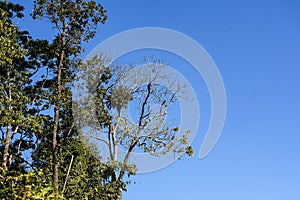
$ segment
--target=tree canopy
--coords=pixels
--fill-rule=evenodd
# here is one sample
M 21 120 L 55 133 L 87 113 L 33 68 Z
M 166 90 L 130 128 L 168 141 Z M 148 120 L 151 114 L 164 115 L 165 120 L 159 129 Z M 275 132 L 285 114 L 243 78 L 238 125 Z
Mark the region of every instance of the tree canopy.
M 44 20 L 56 31 L 52 38 L 33 38 L 28 31 L 21 30 L 14 22 L 15 18 L 23 18 L 23 6 L 6 1 L 0 1 L 0 143 L 1 166 L 0 171 L 0 199 L 83 199 L 116 200 L 121 199 L 122 193 L 130 182 L 130 176 L 136 173 L 135 163 L 130 160 L 135 149 L 154 156 L 170 153 L 186 153 L 193 157 L 193 149 L 187 145 L 188 129 L 183 135 L 178 135 L 179 128 L 165 120 L 167 110 L 176 100 L 177 96 L 184 86 L 176 85 L 174 81 L 169 82 L 168 88 L 156 84 L 155 79 L 162 78 L 168 80 L 169 75 L 162 73 L 166 64 L 159 62 L 155 59 L 143 61 L 149 65 L 148 69 L 139 74 L 131 74 L 135 70 L 129 65 L 123 64 L 117 65 L 109 63 L 106 57 L 102 55 L 96 55 L 84 61 L 81 59 L 85 44 L 95 37 L 98 30 L 99 24 L 104 24 L 107 18 L 105 7 L 93 0 L 34 0 L 34 9 L 31 15 L 34 20 Z M 124 112 L 131 102 L 135 102 L 137 121 L 133 124 Z M 108 157 L 102 157 L 103 153 L 94 144 L 90 142 L 92 138 L 104 142 L 107 147 Z M 74 88 L 77 93 L 82 90 L 83 98 L 76 99 L 74 95 Z M 125 149 L 125 156 L 120 156 L 119 151 L 121 147 Z M 152 108 L 154 104 L 159 106 L 155 112 Z M 175 86 L 174 90 L 168 89 Z

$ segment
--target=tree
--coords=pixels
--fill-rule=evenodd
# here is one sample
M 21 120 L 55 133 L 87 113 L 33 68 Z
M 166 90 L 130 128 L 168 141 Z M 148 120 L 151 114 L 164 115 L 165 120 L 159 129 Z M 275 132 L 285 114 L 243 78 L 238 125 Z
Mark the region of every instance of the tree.
M 36 96 L 31 93 L 33 88 L 32 83 L 32 78 L 36 72 L 37 66 L 31 63 L 30 59 L 26 58 L 30 53 L 28 46 L 29 43 L 35 43 L 31 39 L 27 31 L 21 31 L 13 24 L 12 20 L 15 16 L 19 18 L 23 17 L 22 11 L 24 8 L 20 5 L 7 2 L 0 2 L 0 8 L 1 12 L 0 21 L 0 44 L 1 42 L 0 51 L 0 115 L 1 119 L 0 124 L 0 128 L 2 133 L 1 142 L 2 167 L 5 172 L 10 168 L 22 170 L 23 166 L 22 165 L 25 160 L 22 157 L 22 152 L 33 147 L 33 137 L 34 133 L 41 132 L 44 119 L 44 117 L 37 114 L 39 113 L 34 109 L 33 105 L 37 100 Z
M 45 40 L 33 40 L 27 32 L 22 32 L 13 24 L 12 20 L 15 16 L 22 17 L 22 6 L 6 2 L 0 2 L 1 13 L 0 24 L 1 32 L 0 39 L 2 43 L 0 55 L 1 67 L 0 83 L 1 87 L 1 108 L 0 112 L 2 137 L 1 142 L 1 154 L 3 159 L 0 177 L 0 197 L 4 199 L 33 199 L 54 198 L 78 199 L 83 198 L 108 200 L 113 199 L 120 199 L 115 189 L 124 183 L 110 181 L 112 172 L 110 167 L 102 163 L 95 150 L 74 127 L 72 115 L 72 101 L 71 84 L 75 69 L 80 62 L 77 56 L 82 52 L 81 40 L 87 41 L 94 36 L 97 22 L 105 22 L 105 11 L 101 5 L 97 5 L 92 2 L 82 2 L 84 7 L 78 7 L 77 14 L 72 15 L 61 11 L 60 15 L 67 15 L 65 22 L 69 23 L 65 35 L 60 33 L 61 29 L 58 28 L 58 34 L 52 43 Z M 58 177 L 58 189 L 52 188 L 54 177 L 50 178 L 51 171 L 53 167 L 53 129 L 55 125 L 55 111 L 53 116 L 50 110 L 59 104 L 59 119 L 57 128 L 56 145 Z M 59 76 L 58 69 L 62 59 L 60 76 L 61 84 L 60 91 L 61 95 L 59 99 L 54 95 L 58 94 L 57 80 Z M 31 156 L 35 162 L 25 161 L 22 151 L 32 150 Z M 64 0 L 62 8 L 66 7 L 70 9 L 79 5 Z M 41 17 L 42 13 L 38 13 L 42 8 L 38 6 L 34 17 Z M 65 46 L 60 43 L 63 36 L 65 36 Z M 56 9 L 52 3 L 46 13 L 52 9 Z M 83 20 L 81 27 L 77 24 L 77 20 Z M 80 15 L 85 15 L 78 18 L 72 19 Z M 25 170 L 24 163 L 29 167 Z M 96 20 L 91 25 L 90 20 Z M 11 93 L 11 99 L 6 95 Z M 84 33 L 83 29 L 89 30 Z M 57 194 L 60 189 L 61 195 Z
M 64 180 L 62 192 L 63 197 L 67 199 L 80 199 L 87 198 L 85 199 L 108 200 L 116 200 L 120 198 L 117 190 L 122 183 L 118 182 L 111 182 L 111 176 L 112 172 L 110 167 L 101 162 L 101 159 L 95 147 L 91 145 L 85 137 L 81 136 L 71 140 L 68 145 L 68 150 L 63 149 L 61 159 L 59 160 L 61 167 L 61 180 Z
M 106 145 L 108 152 L 108 164 L 113 170 L 112 182 L 118 181 L 122 182 L 125 174 L 130 175 L 135 174 L 136 169 L 134 163 L 130 162 L 131 155 L 136 150 L 144 152 L 154 156 L 164 155 L 170 153 L 177 155 L 183 153 L 193 156 L 193 150 L 191 146 L 188 146 L 188 139 L 189 131 L 179 134 L 179 128 L 166 119 L 168 109 L 180 98 L 187 98 L 184 92 L 185 86 L 171 74 L 166 70 L 167 64 L 159 60 L 151 58 L 143 60 L 141 64 L 144 68 L 138 69 L 126 64 L 113 64 L 109 65 L 106 59 L 94 53 L 82 66 L 81 71 L 78 75 L 79 79 L 76 85 L 77 92 L 74 105 L 76 122 L 84 133 Z M 125 111 L 130 103 L 132 103 L 136 111 L 134 120 L 132 121 Z M 124 157 L 118 153 L 121 146 L 125 151 Z M 159 80 L 164 80 L 164 86 L 158 83 Z M 120 187 L 118 191 L 120 195 L 124 187 Z
M 106 11 L 101 4 L 97 4 L 96 1 L 92 0 L 87 1 L 81 0 L 35 0 L 34 5 L 33 18 L 36 19 L 46 17 L 53 24 L 57 31 L 57 33 L 51 45 L 52 45 L 53 56 L 51 64 L 47 66 L 52 75 L 48 82 L 46 91 L 48 92 L 47 97 L 50 105 L 53 105 L 54 116 L 52 126 L 52 160 L 53 182 L 56 192 L 56 198 L 59 198 L 59 167 L 58 163 L 59 149 L 59 141 L 63 138 L 65 134 L 70 134 L 73 130 L 72 120 L 68 120 L 71 115 L 69 115 L 71 106 L 70 87 L 72 80 L 74 69 L 80 62 L 79 55 L 82 51 L 82 42 L 87 42 L 95 36 L 96 30 L 98 23 L 104 23 L 106 19 Z

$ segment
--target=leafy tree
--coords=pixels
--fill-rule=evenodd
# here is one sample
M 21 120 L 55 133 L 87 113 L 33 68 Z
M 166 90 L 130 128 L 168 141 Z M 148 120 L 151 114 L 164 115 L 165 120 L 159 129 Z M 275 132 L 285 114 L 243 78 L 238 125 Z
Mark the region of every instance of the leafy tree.
M 25 161 L 22 157 L 22 152 L 33 147 L 33 141 L 34 133 L 38 133 L 42 131 L 42 125 L 45 120 L 43 116 L 39 115 L 36 109 L 34 109 L 33 104 L 38 101 L 36 97 L 32 92 L 33 88 L 32 83 L 32 78 L 36 72 L 38 66 L 31 63 L 31 59 L 26 57 L 31 53 L 28 47 L 30 43 L 35 43 L 29 36 L 28 32 L 19 30 L 13 23 L 12 20 L 15 16 L 19 18 L 23 17 L 22 11 L 23 7 L 17 4 L 13 4 L 8 2 L 0 2 L 0 8 L 1 12 L 0 21 L 0 77 L 0 115 L 1 119 L 0 124 L 0 129 L 2 134 L 1 141 L 2 168 L 6 171 L 11 168 L 18 168 L 22 170 L 21 164 Z
M 71 91 L 70 89 L 75 67 L 79 65 L 81 61 L 78 56 L 83 51 L 82 42 L 87 42 L 95 36 L 97 25 L 100 23 L 104 23 L 106 19 L 106 11 L 101 4 L 97 4 L 95 0 L 83 1 L 85 0 L 35 0 L 34 4 L 33 19 L 46 18 L 54 25 L 54 27 L 57 31 L 57 33 L 51 44 L 51 50 L 49 58 L 53 59 L 48 64 L 47 68 L 50 75 L 45 86 L 45 97 L 48 101 L 49 107 L 53 108 L 54 117 L 51 125 L 52 135 L 51 141 L 52 145 L 52 159 L 53 185 L 56 191 L 56 198 L 59 198 L 59 166 L 58 162 L 59 158 L 59 149 L 61 141 L 71 134 L 76 134 L 73 128 L 72 114 L 71 111 L 72 106 L 71 101 Z
M 65 199 L 92 199 L 109 200 L 120 199 L 122 190 L 126 190 L 126 183 L 123 179 L 125 175 L 134 175 L 136 170 L 130 159 L 135 150 L 143 151 L 154 156 L 170 153 L 186 153 L 193 156 L 193 149 L 187 145 L 187 133 L 178 137 L 179 128 L 167 122 L 164 118 L 170 105 L 174 103 L 183 86 L 179 85 L 174 81 L 169 82 L 169 87 L 163 87 L 155 83 L 156 79 L 171 80 L 169 75 L 162 72 L 165 64 L 154 60 L 144 62 L 149 65 L 149 70 L 137 73 L 131 78 L 133 68 L 127 65 L 107 65 L 104 58 L 95 56 L 84 64 L 79 57 L 83 50 L 82 43 L 87 42 L 95 36 L 97 25 L 106 21 L 106 10 L 94 0 L 34 0 L 35 7 L 32 15 L 34 19 L 48 18 L 56 30 L 56 34 L 51 42 L 44 40 L 34 40 L 30 37 L 28 32 L 21 31 L 13 23 L 12 19 L 16 17 L 21 18 L 23 7 L 7 2 L 0 2 L 0 118 L 1 141 L 0 152 L 2 159 L 0 173 L 0 199 L 42 199 L 46 198 Z M 72 108 L 77 108 L 79 116 L 86 119 L 83 123 L 79 118 L 75 119 L 84 132 L 88 132 L 93 137 L 107 144 L 109 154 L 108 163 L 103 163 L 104 158 L 99 157 L 99 153 L 75 127 Z M 71 89 L 74 79 L 88 83 L 82 94 L 87 94 L 81 102 L 73 102 Z M 123 111 L 132 101 L 137 107 L 137 120 L 133 123 Z M 32 150 L 33 165 L 24 158 L 23 151 Z M 118 152 L 121 145 L 126 151 L 125 157 L 121 157 Z M 155 104 L 159 106 L 158 110 L 154 112 L 151 107 Z M 26 171 L 25 164 L 31 166 Z M 175 90 L 168 90 L 175 85 Z M 94 115 L 89 112 L 92 108 Z
M 81 136 L 76 139 L 73 139 L 70 141 L 68 150 L 64 149 L 62 151 L 62 155 L 59 161 L 61 164 L 61 180 L 64 180 L 63 195 L 66 199 L 81 199 L 86 198 L 86 199 L 109 200 L 116 200 L 120 198 L 118 192 L 116 192 L 122 183 L 120 182 L 111 182 L 112 169 L 106 165 L 102 163 L 98 153 L 96 149 L 91 145 L 85 137 Z
M 33 17 L 38 18 L 45 16 L 56 26 L 58 32 L 51 44 L 45 40 L 34 40 L 25 32 L 21 32 L 12 22 L 13 17 L 23 17 L 22 13 L 23 7 L 7 2 L 0 2 L 1 7 L 1 33 L 0 38 L 2 43 L 0 55 L 1 67 L 1 118 L 2 144 L 0 153 L 3 157 L 0 179 L 0 199 L 37 199 L 54 198 L 79 199 L 83 198 L 108 200 L 121 198 L 117 190 L 125 184 L 119 181 L 111 182 L 112 168 L 102 163 L 98 153 L 75 129 L 72 116 L 72 100 L 71 85 L 76 67 L 81 63 L 78 56 L 83 49 L 81 45 L 81 41 L 87 41 L 94 36 L 98 22 L 104 23 L 106 18 L 105 11 L 102 6 L 94 1 L 56 1 L 57 5 L 52 1 L 36 1 Z M 34 161 L 33 165 L 25 159 L 21 152 L 29 149 L 33 150 L 32 157 Z M 24 171 L 23 162 L 30 166 L 29 171 Z M 50 110 L 54 108 L 54 117 Z M 50 179 L 51 170 L 54 176 Z

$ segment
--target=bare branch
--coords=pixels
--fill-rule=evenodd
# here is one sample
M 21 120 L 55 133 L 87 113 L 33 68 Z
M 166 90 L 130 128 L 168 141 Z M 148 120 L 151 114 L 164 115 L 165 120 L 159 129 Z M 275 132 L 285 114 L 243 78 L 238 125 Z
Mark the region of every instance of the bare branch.
M 141 113 L 139 119 L 139 127 L 143 126 L 142 125 L 142 121 L 144 117 L 145 107 L 146 105 L 151 92 L 151 83 L 148 83 L 147 88 L 147 93 L 146 97 L 143 102 L 142 104 L 142 108 Z

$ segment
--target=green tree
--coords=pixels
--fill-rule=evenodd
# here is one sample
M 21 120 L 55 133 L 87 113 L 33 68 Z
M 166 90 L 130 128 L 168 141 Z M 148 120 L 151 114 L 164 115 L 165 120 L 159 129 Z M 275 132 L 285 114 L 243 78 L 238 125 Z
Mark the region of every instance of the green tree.
M 23 17 L 22 13 L 23 7 L 17 4 L 13 4 L 8 2 L 0 2 L 0 8 L 1 12 L 0 21 L 0 91 L 0 115 L 1 119 L 0 124 L 0 129 L 2 133 L 1 142 L 2 168 L 6 171 L 10 168 L 22 168 L 21 164 L 25 161 L 22 157 L 21 153 L 26 150 L 32 148 L 34 132 L 35 133 L 41 132 L 44 119 L 44 117 L 37 114 L 39 113 L 34 109 L 33 105 L 37 100 L 36 96 L 31 93 L 33 88 L 32 83 L 32 79 L 38 67 L 30 64 L 30 59 L 25 58 L 29 53 L 28 44 L 33 42 L 26 31 L 21 31 L 12 23 L 12 18 L 16 17 L 20 18 Z
M 85 199 L 108 200 L 116 200 L 120 198 L 118 192 L 116 192 L 122 183 L 120 182 L 112 182 L 111 179 L 112 169 L 106 165 L 102 163 L 99 154 L 96 149 L 93 145 L 91 145 L 85 137 L 81 136 L 70 140 L 68 146 L 68 150 L 62 149 L 61 156 L 59 161 L 61 164 L 60 170 L 61 174 L 61 180 L 64 180 L 62 192 L 63 197 L 67 199 L 80 199 L 87 198 Z
M 69 23 L 65 34 L 61 34 L 59 27 L 58 33 L 52 43 L 45 40 L 34 40 L 25 32 L 19 31 L 12 21 L 13 16 L 22 17 L 23 6 L 1 1 L 1 41 L 4 45 L 0 47 L 1 75 L 0 80 L 2 92 L 1 97 L 1 129 L 2 133 L 1 144 L 1 155 L 8 151 L 8 162 L 4 163 L 0 175 L 0 199 L 37 199 L 54 198 L 79 199 L 83 198 L 108 200 L 119 199 L 119 195 L 116 191 L 124 183 L 111 181 L 112 169 L 102 163 L 100 158 L 96 151 L 81 135 L 74 127 L 72 115 L 72 99 L 71 86 L 74 70 L 80 62 L 77 56 L 82 52 L 81 40 L 88 41 L 95 33 L 96 23 L 105 21 L 105 12 L 101 6 L 95 4 L 91 0 L 88 4 L 83 3 L 86 8 L 98 10 L 94 13 L 97 17 L 90 17 L 89 20 L 101 20 L 92 24 L 86 24 L 87 16 L 93 15 L 93 12 L 86 15 L 83 10 L 78 10 L 77 15 L 71 16 L 67 13 L 59 13 L 67 16 L 65 22 Z M 50 178 L 53 167 L 53 130 L 55 126 L 55 111 L 53 116 L 50 110 L 56 108 L 59 103 L 59 119 L 57 128 L 56 145 L 58 176 L 58 185 L 62 195 L 59 195 L 57 189 L 52 188 L 54 178 Z M 22 152 L 29 149 L 34 150 L 31 155 L 34 160 L 33 164 L 25 160 Z M 59 75 L 58 68 L 60 68 L 60 89 L 61 97 L 57 99 L 58 89 L 58 79 Z M 81 19 L 85 21 L 81 28 L 74 22 Z M 35 17 L 41 17 L 42 13 L 36 13 L 43 8 L 37 8 Z M 60 42 L 63 36 L 67 42 L 64 47 Z M 23 167 L 24 161 L 30 168 L 26 172 Z M 71 10 L 70 1 L 64 1 Z M 89 30 L 87 34 L 80 29 L 85 28 Z M 75 20 L 72 18 L 80 15 L 85 15 Z M 11 101 L 7 96 L 11 90 Z M 51 9 L 56 9 L 52 3 Z M 11 134 L 7 135 L 10 129 Z M 64 9 L 65 5 L 60 9 Z M 9 72 L 9 77 L 6 72 Z
M 33 18 L 36 19 L 45 17 L 52 23 L 57 31 L 57 33 L 51 44 L 53 56 L 52 60 L 47 67 L 49 70 L 51 75 L 45 87 L 46 94 L 46 98 L 54 109 L 53 111 L 54 115 L 51 127 L 52 131 L 52 137 L 51 141 L 52 145 L 52 161 L 53 185 L 56 191 L 56 198 L 59 198 L 59 166 L 58 162 L 59 158 L 59 149 L 61 140 L 64 140 L 65 136 L 72 133 L 74 129 L 71 110 L 72 106 L 71 101 L 71 92 L 70 88 L 75 69 L 81 62 L 79 56 L 83 49 L 82 46 L 82 42 L 87 42 L 95 36 L 98 23 L 104 23 L 106 19 L 106 11 L 101 4 L 97 4 L 96 1 L 92 0 L 87 1 L 81 0 L 35 0 L 34 5 Z

